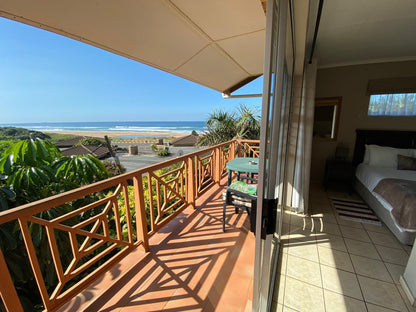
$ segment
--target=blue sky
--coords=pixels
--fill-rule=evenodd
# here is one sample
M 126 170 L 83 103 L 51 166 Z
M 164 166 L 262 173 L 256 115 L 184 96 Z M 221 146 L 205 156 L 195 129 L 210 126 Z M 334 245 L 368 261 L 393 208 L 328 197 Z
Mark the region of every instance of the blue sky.
M 221 93 L 162 71 L 111 53 L 59 35 L 6 19 L 0 17 L 0 123 L 47 122 L 92 121 L 203 120 L 215 109 L 231 110 L 242 102 L 250 107 L 258 107 L 260 115 L 261 98 L 241 99 L 222 99 Z M 241 89 L 241 93 L 262 93 L 262 78 Z

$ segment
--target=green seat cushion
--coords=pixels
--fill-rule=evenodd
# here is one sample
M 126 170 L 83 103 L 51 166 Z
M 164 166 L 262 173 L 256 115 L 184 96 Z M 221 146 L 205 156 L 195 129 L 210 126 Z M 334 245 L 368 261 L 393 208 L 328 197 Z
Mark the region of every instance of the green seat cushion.
M 229 187 L 230 188 L 241 192 L 252 196 L 256 196 L 257 192 L 257 185 L 252 184 L 248 184 L 241 181 L 236 181 L 232 183 L 231 183 Z

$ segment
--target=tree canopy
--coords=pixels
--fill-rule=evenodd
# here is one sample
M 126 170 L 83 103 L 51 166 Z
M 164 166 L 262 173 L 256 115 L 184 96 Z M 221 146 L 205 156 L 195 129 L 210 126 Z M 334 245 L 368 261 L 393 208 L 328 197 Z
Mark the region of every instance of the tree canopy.
M 85 137 L 81 139 L 80 139 L 77 144 L 74 145 L 77 146 L 84 145 L 95 146 L 99 146 L 104 144 L 105 142 L 102 140 L 97 138 L 91 137 Z
M 220 110 L 214 110 L 206 122 L 207 131 L 202 136 L 200 143 L 200 145 L 213 145 L 228 141 L 235 139 L 259 139 L 260 135 L 260 117 L 258 114 L 257 109 L 249 108 L 243 104 L 241 104 L 236 111 L 232 112 Z
M 0 161 L 0 186 L 8 188 L 16 194 L 16 204 L 19 205 L 37 200 L 109 177 L 109 174 L 102 162 L 90 155 L 66 157 L 62 155 L 58 148 L 50 142 L 39 139 L 31 139 L 19 141 L 13 144 L 3 152 Z

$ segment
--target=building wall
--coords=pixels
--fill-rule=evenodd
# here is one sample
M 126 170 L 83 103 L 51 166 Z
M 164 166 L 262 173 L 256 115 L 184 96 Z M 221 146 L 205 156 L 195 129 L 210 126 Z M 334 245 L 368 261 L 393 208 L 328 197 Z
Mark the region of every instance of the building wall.
M 319 69 L 317 74 L 316 93 L 316 97 L 331 97 L 342 96 L 342 103 L 340 119 L 338 139 L 335 141 L 313 141 L 312 155 L 311 176 L 311 181 L 322 181 L 324 173 L 325 162 L 328 157 L 332 157 L 335 153 L 336 145 L 341 144 L 349 147 L 349 159 L 351 159 L 354 150 L 355 134 L 355 129 L 375 129 L 416 130 L 416 117 L 371 117 L 367 115 L 369 98 L 366 94 L 367 83 L 369 79 L 412 76 L 416 76 L 416 61 L 403 62 L 385 63 L 349 66 L 323 69 Z

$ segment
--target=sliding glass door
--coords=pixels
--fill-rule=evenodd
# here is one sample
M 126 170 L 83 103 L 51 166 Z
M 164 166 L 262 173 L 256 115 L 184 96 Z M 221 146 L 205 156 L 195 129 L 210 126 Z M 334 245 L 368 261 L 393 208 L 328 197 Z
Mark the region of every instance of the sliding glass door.
M 260 143 L 259 179 L 258 192 L 258 207 L 256 217 L 256 246 L 253 305 L 253 311 L 270 311 L 273 295 L 279 255 L 282 215 L 284 204 L 286 200 L 286 187 L 285 182 L 287 150 L 287 144 L 289 129 L 291 97 L 292 91 L 293 56 L 294 50 L 293 43 L 292 10 L 290 0 L 268 0 L 267 7 L 266 38 L 262 108 L 262 119 Z

